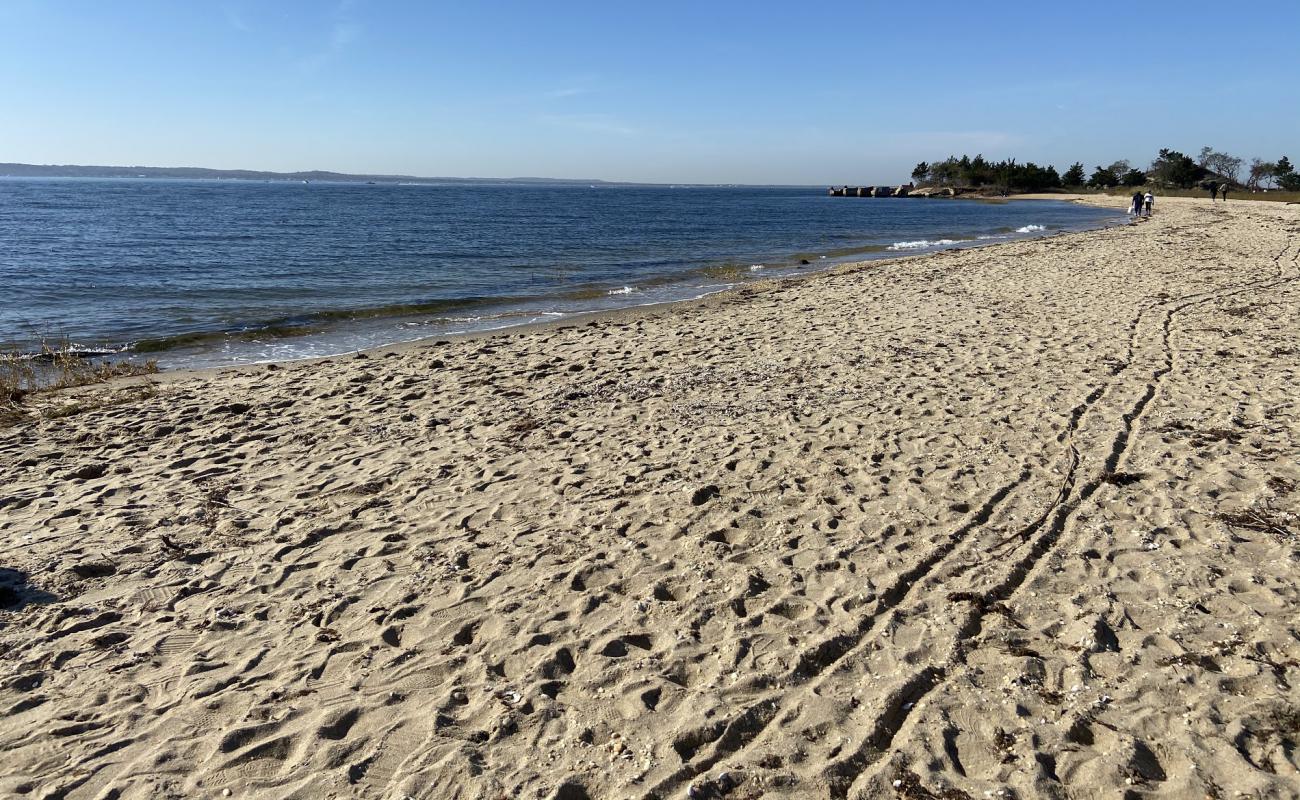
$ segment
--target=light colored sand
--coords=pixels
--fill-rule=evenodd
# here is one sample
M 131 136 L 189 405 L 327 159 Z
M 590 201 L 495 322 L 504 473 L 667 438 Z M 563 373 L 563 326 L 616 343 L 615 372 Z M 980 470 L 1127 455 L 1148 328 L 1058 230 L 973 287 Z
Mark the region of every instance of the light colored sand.
M 1300 209 L 1261 203 L 1159 200 L 1157 218 L 1136 226 L 882 264 L 575 327 L 501 335 L 375 357 L 181 378 L 148 397 L 0 433 L 0 581 L 21 582 L 19 607 L 0 611 L 0 795 L 39 797 L 244 797 L 619 798 L 700 797 L 1293 797 L 1300 793 L 1300 623 L 1296 589 L 1300 496 Z M 1270 531 L 1230 525 L 1215 516 L 1249 509 L 1277 523 Z

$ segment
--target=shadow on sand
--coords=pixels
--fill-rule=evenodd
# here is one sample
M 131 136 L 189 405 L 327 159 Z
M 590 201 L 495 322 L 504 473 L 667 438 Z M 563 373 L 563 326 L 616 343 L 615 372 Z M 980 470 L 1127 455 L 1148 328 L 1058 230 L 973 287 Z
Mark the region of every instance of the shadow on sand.
M 0 567 L 0 611 L 18 611 L 31 604 L 43 604 L 57 601 L 58 597 L 35 587 L 28 583 L 26 574 L 12 569 Z

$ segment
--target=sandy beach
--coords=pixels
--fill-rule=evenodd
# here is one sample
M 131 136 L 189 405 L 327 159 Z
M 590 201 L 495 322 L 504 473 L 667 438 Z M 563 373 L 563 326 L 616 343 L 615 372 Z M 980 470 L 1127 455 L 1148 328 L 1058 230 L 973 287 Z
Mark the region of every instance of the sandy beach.
M 803 279 L 759 283 L 713 298 L 566 324 L 326 360 L 165 377 L 34 401 L 50 418 L 0 430 L 0 796 L 43 798 L 295 797 L 438 798 L 1207 798 L 1300 796 L 1300 393 L 1300 206 L 1158 198 L 1153 219 L 1124 227 L 847 267 Z

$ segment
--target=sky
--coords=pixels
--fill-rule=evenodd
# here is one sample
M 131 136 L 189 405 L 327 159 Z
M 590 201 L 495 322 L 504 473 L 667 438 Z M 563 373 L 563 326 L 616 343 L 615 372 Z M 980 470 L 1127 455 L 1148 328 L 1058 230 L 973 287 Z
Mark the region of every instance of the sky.
M 1300 1 L 1034 2 L 675 0 L 644 2 L 325 0 L 0 0 L 0 162 L 207 167 L 475 177 L 556 177 L 674 183 L 863 184 L 905 181 L 915 163 L 968 153 L 1065 167 L 1077 160 L 1090 168 L 1124 158 L 1145 167 L 1163 146 L 1195 155 L 1205 144 L 1244 158 L 1300 157 Z

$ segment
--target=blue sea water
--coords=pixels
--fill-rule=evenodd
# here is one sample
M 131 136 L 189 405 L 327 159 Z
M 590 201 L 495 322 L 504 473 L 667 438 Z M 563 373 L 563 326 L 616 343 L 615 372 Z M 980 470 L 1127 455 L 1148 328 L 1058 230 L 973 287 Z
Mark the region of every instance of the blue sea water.
M 835 198 L 813 188 L 499 184 L 394 184 L 0 178 L 0 348 L 30 348 L 42 339 L 65 338 L 84 348 L 146 352 L 166 367 L 193 367 L 335 354 L 388 343 L 563 317 L 575 313 L 697 297 L 748 281 L 855 260 L 982 244 L 1118 223 L 1123 217 L 1114 211 L 1049 201 L 986 202 L 879 198 Z

